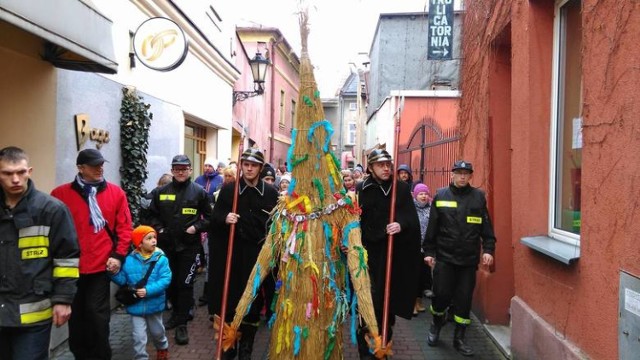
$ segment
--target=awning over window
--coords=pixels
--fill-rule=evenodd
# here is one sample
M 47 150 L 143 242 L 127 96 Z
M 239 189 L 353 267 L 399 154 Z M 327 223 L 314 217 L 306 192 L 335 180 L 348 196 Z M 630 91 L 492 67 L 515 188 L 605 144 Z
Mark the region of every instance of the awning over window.
M 73 70 L 113 74 L 117 72 L 112 35 L 112 22 L 92 7 L 89 0 L 69 0 L 61 1 L 39 0 L 0 0 L 0 19 L 12 24 L 28 32 L 40 37 L 46 41 L 42 53 L 44 60 L 48 61 L 57 67 Z

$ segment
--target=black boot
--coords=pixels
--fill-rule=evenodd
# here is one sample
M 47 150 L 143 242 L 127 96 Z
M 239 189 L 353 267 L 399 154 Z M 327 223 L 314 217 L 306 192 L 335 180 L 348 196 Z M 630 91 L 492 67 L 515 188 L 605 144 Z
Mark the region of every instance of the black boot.
M 428 345 L 433 347 L 437 346 L 439 338 L 440 332 L 446 321 L 445 316 L 443 315 L 437 315 L 433 314 L 433 321 L 430 327 L 427 339 L 428 341 Z
M 257 327 L 253 325 L 245 324 L 240 325 L 240 331 L 242 334 L 239 342 L 238 357 L 239 360 L 251 360 L 251 358 L 255 336 L 257 331 Z
M 189 343 L 189 339 L 188 330 L 186 325 L 179 325 L 176 327 L 175 334 L 175 341 L 177 345 L 186 345 Z
M 237 353 L 237 349 L 233 348 L 227 351 L 222 353 L 221 359 L 224 360 L 234 360 L 236 357 Z
M 453 344 L 454 348 L 461 354 L 465 356 L 473 356 L 474 352 L 470 345 L 465 343 L 465 339 L 466 325 L 460 324 L 456 324 L 454 335 Z

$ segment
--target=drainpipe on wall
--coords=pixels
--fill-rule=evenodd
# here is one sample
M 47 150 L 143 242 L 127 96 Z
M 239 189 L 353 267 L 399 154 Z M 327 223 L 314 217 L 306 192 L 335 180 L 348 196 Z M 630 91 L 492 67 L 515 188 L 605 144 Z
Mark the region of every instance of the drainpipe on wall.
M 275 40 L 272 38 L 270 42 L 270 56 L 271 66 L 271 86 L 270 92 L 271 96 L 270 109 L 270 123 L 271 135 L 269 143 L 269 154 L 268 158 L 270 163 L 277 167 L 280 164 L 273 164 L 274 149 L 275 133 L 275 101 L 276 97 L 275 80 L 275 58 L 276 54 L 275 47 L 280 40 L 279 39 Z
M 271 105 L 269 111 L 271 133 L 271 137 L 269 140 L 269 162 L 273 164 L 273 150 L 274 146 L 273 142 L 276 135 L 273 122 L 273 118 L 275 110 L 275 91 L 276 87 L 275 76 L 275 71 L 276 63 L 275 61 L 276 57 L 276 53 L 274 50 L 276 42 L 272 38 L 270 42 L 271 48 L 271 92 Z

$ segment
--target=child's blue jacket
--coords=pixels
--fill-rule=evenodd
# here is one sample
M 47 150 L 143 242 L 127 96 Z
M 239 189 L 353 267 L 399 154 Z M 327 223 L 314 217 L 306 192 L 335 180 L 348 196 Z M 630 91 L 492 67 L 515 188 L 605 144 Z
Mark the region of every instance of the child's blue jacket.
M 138 251 L 133 251 L 127 256 L 121 271 L 112 276 L 112 281 L 120 286 L 127 285 L 133 286 L 144 277 L 152 261 L 158 261 L 150 275 L 146 285 L 147 295 L 136 303 L 132 305 L 126 306 L 126 312 L 132 315 L 141 316 L 161 312 L 165 310 L 165 291 L 168 287 L 171 281 L 172 273 L 170 269 L 168 260 L 161 249 L 156 248 L 155 252 L 148 259 L 144 259 Z

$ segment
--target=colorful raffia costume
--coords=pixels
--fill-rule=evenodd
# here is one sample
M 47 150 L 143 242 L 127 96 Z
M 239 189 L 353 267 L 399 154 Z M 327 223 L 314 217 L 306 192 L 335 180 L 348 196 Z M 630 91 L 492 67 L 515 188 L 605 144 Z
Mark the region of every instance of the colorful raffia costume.
M 361 244 L 358 207 L 343 189 L 339 162 L 330 149 L 330 140 L 333 130 L 324 115 L 307 49 L 307 14 L 303 12 L 300 16 L 302 47 L 298 109 L 298 128 L 292 131 L 292 143 L 287 156 L 288 170 L 292 172 L 292 179 L 286 195 L 281 196 L 272 216 L 272 222 L 265 242 L 237 307 L 233 322 L 224 329 L 223 346 L 225 350 L 233 346 L 241 335 L 237 330 L 260 289 L 261 282 L 277 265 L 278 271 L 276 291 L 272 305 L 274 313 L 268 323 L 271 330 L 269 359 L 342 359 L 342 326 L 350 314 L 351 341 L 355 344 L 358 315 L 368 324 L 370 349 L 379 358 L 390 355 L 390 344 L 383 350 L 372 303 L 366 251 Z M 346 256 L 342 248 L 348 249 Z

